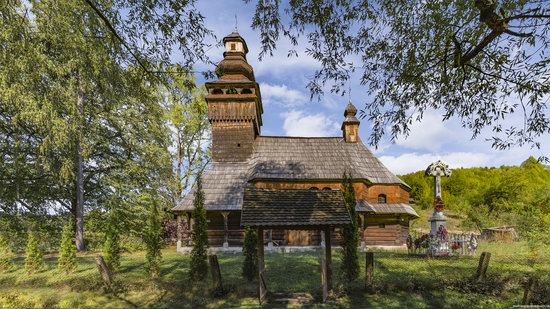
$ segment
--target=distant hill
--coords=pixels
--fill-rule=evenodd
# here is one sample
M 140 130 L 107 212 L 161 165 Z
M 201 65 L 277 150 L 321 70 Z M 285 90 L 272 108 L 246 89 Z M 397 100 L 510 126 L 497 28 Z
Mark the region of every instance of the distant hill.
M 534 214 L 549 215 L 550 209 L 550 169 L 531 156 L 519 166 L 510 166 L 454 169 L 451 177 L 442 179 L 443 198 L 447 211 L 455 218 L 455 227 L 468 230 L 503 224 L 516 225 L 527 214 Z M 433 201 L 433 178 L 424 176 L 424 171 L 413 172 L 399 177 L 412 187 L 411 196 L 415 202 L 414 207 L 421 213 L 430 214 Z M 424 222 L 418 222 L 423 228 Z M 425 221 L 425 217 L 420 220 Z

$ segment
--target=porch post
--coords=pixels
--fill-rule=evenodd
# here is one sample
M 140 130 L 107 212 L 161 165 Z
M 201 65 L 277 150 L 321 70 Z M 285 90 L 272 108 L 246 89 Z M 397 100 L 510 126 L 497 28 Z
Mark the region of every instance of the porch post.
M 264 275 L 265 270 L 264 255 L 264 237 L 262 228 L 258 228 L 257 232 L 258 236 L 257 248 L 258 254 L 258 295 L 260 306 L 264 302 L 267 292 Z
M 325 228 L 324 232 L 325 236 L 325 243 L 326 265 L 326 275 L 327 289 L 328 291 L 332 290 L 332 268 L 331 235 L 331 227 L 329 226 Z
M 182 219 L 180 214 L 178 214 L 177 217 L 177 252 L 179 252 L 182 246 L 182 232 L 183 234 L 182 227 Z
M 229 212 L 221 212 L 222 215 L 224 219 L 224 240 L 223 247 L 226 248 L 228 247 L 228 218 Z
M 361 223 L 360 230 L 361 234 L 360 241 L 360 245 L 361 249 L 364 249 L 366 245 L 365 238 L 364 239 L 365 229 L 365 214 L 363 213 L 359 213 L 359 215 L 361 219 Z
M 193 226 L 193 222 L 194 220 L 192 218 L 192 214 L 191 212 L 187 212 L 187 229 L 188 235 L 191 235 L 192 230 Z M 187 241 L 189 246 L 192 245 L 192 238 L 190 237 L 188 237 Z
M 271 228 L 268 232 L 268 249 L 269 251 L 273 250 L 272 231 L 272 230 Z

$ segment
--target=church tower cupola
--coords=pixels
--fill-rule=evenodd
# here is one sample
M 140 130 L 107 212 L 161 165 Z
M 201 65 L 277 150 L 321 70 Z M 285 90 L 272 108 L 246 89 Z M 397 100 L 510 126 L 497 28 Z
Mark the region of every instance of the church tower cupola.
M 360 122 L 356 117 L 357 110 L 355 106 L 350 101 L 347 106 L 344 113 L 345 118 L 341 128 L 343 132 L 343 135 L 345 142 L 352 143 L 358 143 L 358 130 Z
M 249 50 L 245 41 L 238 32 L 233 32 L 223 38 L 224 48 L 223 58 L 216 68 L 217 81 L 205 83 L 208 92 L 206 99 L 208 106 L 208 117 L 212 127 L 212 158 L 214 162 L 239 162 L 246 161 L 252 153 L 254 140 L 261 132 L 263 110 L 259 85 L 255 80 L 253 69 L 248 63 L 246 57 Z

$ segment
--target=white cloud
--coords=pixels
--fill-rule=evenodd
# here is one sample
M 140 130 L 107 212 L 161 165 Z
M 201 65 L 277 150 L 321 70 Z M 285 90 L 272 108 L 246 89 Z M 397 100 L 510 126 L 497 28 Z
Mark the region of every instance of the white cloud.
M 283 127 L 284 131 L 287 136 L 338 136 L 339 124 L 322 113 L 307 115 L 306 112 L 293 110 L 293 111 L 282 113 L 281 115 L 284 119 Z
M 406 138 L 403 136 L 398 138 L 395 143 L 400 146 L 411 149 L 418 150 L 439 151 L 446 143 L 452 143 L 454 138 L 456 137 L 456 131 L 449 129 L 450 123 L 448 122 L 442 122 L 442 117 L 435 112 L 425 112 L 423 119 L 419 122 L 413 122 L 409 136 Z
M 305 94 L 295 89 L 291 89 L 285 85 L 277 85 L 265 83 L 261 83 L 260 86 L 262 98 L 263 102 L 267 105 L 274 104 L 278 104 L 287 107 L 293 107 L 300 106 L 307 103 L 308 99 Z
M 448 164 L 450 168 L 490 166 L 494 157 L 492 154 L 473 152 L 456 152 L 443 155 L 411 153 L 405 153 L 398 156 L 381 156 L 380 159 L 394 174 L 404 174 L 424 170 L 430 164 L 438 160 L 442 160 L 444 163 Z

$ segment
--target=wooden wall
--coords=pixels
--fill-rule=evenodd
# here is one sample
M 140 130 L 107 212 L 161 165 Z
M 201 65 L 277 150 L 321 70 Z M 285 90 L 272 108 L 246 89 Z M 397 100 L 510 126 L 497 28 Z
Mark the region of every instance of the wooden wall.
M 409 225 L 408 219 L 402 220 L 396 216 L 365 215 L 365 219 L 363 237 L 366 245 L 373 245 L 396 246 L 405 244 L 408 235 Z M 321 232 L 314 230 L 307 231 L 301 230 L 272 230 L 272 239 L 277 245 L 284 246 L 313 246 L 320 245 L 321 241 Z M 212 246 L 222 246 L 224 241 L 224 224 L 223 217 L 219 211 L 207 211 L 209 244 Z M 228 240 L 229 246 L 242 246 L 243 243 L 244 233 L 240 226 L 240 211 L 231 211 L 228 217 Z M 340 228 L 335 228 L 331 238 L 334 245 L 341 245 L 342 238 Z M 264 238 L 267 243 L 269 230 L 264 230 Z

